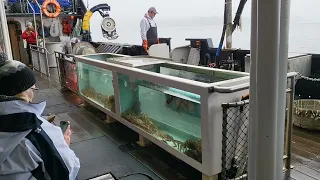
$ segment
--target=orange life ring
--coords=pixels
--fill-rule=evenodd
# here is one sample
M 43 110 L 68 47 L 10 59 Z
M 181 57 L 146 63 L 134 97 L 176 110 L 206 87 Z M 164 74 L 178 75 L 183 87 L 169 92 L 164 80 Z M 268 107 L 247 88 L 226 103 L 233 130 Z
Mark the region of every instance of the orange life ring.
M 45 0 L 42 5 L 42 10 L 45 15 L 51 18 L 55 18 L 55 17 L 59 16 L 59 15 L 61 11 L 61 7 L 59 3 L 55 0 Z M 55 6 L 56 12 L 54 13 L 49 13 L 48 9 L 47 11 L 47 6 L 50 5 L 51 5 L 51 4 Z

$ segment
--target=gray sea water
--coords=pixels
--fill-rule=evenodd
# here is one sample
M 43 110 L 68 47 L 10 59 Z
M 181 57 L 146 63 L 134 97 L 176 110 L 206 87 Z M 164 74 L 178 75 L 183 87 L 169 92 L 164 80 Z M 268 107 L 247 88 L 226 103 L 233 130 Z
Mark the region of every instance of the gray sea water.
M 176 17 L 174 18 L 160 18 L 156 19 L 158 27 L 158 32 L 160 37 L 171 37 L 172 48 L 189 44 L 185 39 L 188 38 L 212 38 L 213 44 L 217 47 L 220 40 L 223 22 L 223 17 Z M 320 53 L 320 22 L 314 21 L 307 21 L 305 18 L 291 17 L 289 39 L 289 52 L 312 53 Z M 120 36 L 118 39 L 113 41 L 114 42 L 133 44 L 141 44 L 139 25 L 141 19 L 136 17 L 128 18 L 115 18 L 117 25 L 117 31 Z M 242 30 L 236 30 L 233 35 L 233 48 L 249 49 L 250 45 L 250 30 L 251 26 L 249 18 L 242 18 Z M 97 16 L 95 16 L 94 20 L 91 24 L 92 27 L 96 27 L 92 30 L 93 41 L 109 41 L 102 37 L 100 26 L 101 17 Z

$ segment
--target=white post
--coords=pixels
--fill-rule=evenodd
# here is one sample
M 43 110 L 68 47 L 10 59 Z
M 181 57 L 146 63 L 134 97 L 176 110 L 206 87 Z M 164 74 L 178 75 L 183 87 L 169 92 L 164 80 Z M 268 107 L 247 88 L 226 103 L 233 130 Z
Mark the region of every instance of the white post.
M 249 160 L 249 173 L 253 173 L 254 176 L 250 175 L 250 180 L 280 180 L 276 178 L 282 171 L 277 164 L 278 153 L 284 153 L 282 152 L 277 152 L 279 144 L 278 138 L 282 135 L 278 135 L 278 118 L 277 114 L 278 110 L 278 85 L 279 63 L 280 26 L 280 0 L 258 0 L 257 7 L 257 23 L 258 27 L 257 35 L 258 41 L 257 41 L 256 82 L 256 99 L 249 99 L 257 107 L 253 109 L 257 113 L 256 116 L 257 119 L 253 120 L 250 128 L 256 128 L 254 131 L 250 130 L 255 134 L 249 134 L 256 137 L 249 142 L 250 149 Z M 253 157 L 251 156 L 253 152 Z
M 250 57 L 250 85 L 249 94 L 250 98 L 249 109 L 250 109 L 249 114 L 249 132 L 248 136 L 249 138 L 249 142 L 248 155 L 249 153 L 248 162 L 248 180 L 252 180 L 256 179 L 256 154 L 257 150 L 256 146 L 257 142 L 257 136 L 256 138 L 258 128 L 257 125 L 257 119 L 256 114 L 257 110 L 256 103 L 257 96 L 256 95 L 256 89 L 257 83 L 256 79 L 257 77 L 256 72 L 257 64 L 256 66 L 257 56 L 257 39 L 258 41 L 257 34 L 257 0 L 252 0 L 252 3 L 251 8 L 252 6 L 251 15 L 251 34 Z
M 279 73 L 278 90 L 278 122 L 277 133 L 278 137 L 277 138 L 278 142 L 277 151 L 278 153 L 276 159 L 277 163 L 276 169 L 283 169 L 283 162 L 284 142 L 284 131 L 285 127 L 286 99 L 287 76 L 288 53 L 289 39 L 288 35 L 289 33 L 290 11 L 290 0 L 281 0 L 280 26 L 280 32 L 279 63 L 278 61 L 279 66 L 279 70 L 278 75 Z M 282 179 L 283 174 L 282 171 L 276 173 L 276 179 Z
M 226 34 L 226 47 L 227 49 L 231 49 L 232 47 L 232 29 L 233 25 L 232 18 L 232 0 L 227 0 L 225 1 L 226 3 L 226 21 L 227 25 Z
M 7 55 L 9 60 L 12 60 L 13 58 L 11 48 L 10 38 L 9 35 L 7 22 L 6 15 L 5 11 L 4 2 L 3 0 L 0 0 L 0 16 L 2 32 L 4 40 L 5 51 Z

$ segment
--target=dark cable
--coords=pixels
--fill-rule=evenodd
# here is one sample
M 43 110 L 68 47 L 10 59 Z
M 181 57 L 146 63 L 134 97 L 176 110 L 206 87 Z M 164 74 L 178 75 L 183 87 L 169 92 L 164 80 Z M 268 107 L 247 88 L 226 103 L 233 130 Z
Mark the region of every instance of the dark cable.
M 122 176 L 117 179 L 118 180 L 131 176 L 137 175 L 141 175 L 146 177 L 150 180 L 154 180 L 150 175 L 143 173 L 132 173 L 134 174 L 130 174 Z

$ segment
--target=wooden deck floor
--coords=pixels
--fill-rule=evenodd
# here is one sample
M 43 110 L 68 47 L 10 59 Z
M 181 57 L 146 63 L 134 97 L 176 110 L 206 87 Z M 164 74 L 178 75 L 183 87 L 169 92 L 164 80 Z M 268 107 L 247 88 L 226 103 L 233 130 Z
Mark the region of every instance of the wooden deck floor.
M 292 143 L 292 149 L 293 153 L 292 158 L 292 165 L 295 167 L 290 171 L 290 175 L 291 179 L 302 180 L 320 180 L 320 132 L 314 131 L 309 131 L 294 127 Z
M 72 143 L 78 143 L 103 136 L 107 136 L 108 138 L 119 146 L 119 150 L 124 151 L 129 153 L 163 179 L 172 179 L 176 180 L 185 179 L 193 179 L 191 180 L 201 179 L 201 173 L 178 161 L 181 164 L 172 163 L 171 161 L 160 160 L 153 155 L 154 151 L 162 151 L 155 147 L 147 149 L 140 150 L 134 143 L 138 136 L 133 132 L 127 131 L 126 127 L 119 125 L 106 125 L 99 117 L 99 113 L 94 114 L 79 106 L 81 103 L 81 99 L 74 94 L 68 91 L 62 92 L 56 75 L 53 75 L 49 81 L 44 77 L 36 73 L 37 77 L 37 86 L 40 90 L 39 94 L 37 94 L 35 101 L 46 101 L 47 105 L 44 114 L 51 113 L 58 115 L 55 123 L 58 124 L 61 119 L 70 121 L 72 125 Z M 298 128 L 294 128 L 293 134 L 293 144 L 292 148 L 293 152 L 292 161 L 294 168 L 284 174 L 283 180 L 320 180 L 320 132 L 314 132 L 303 130 Z M 160 152 L 166 156 L 168 155 L 164 152 Z M 128 146 L 128 142 L 132 142 L 130 146 Z M 118 133 L 120 132 L 127 132 L 125 133 Z

